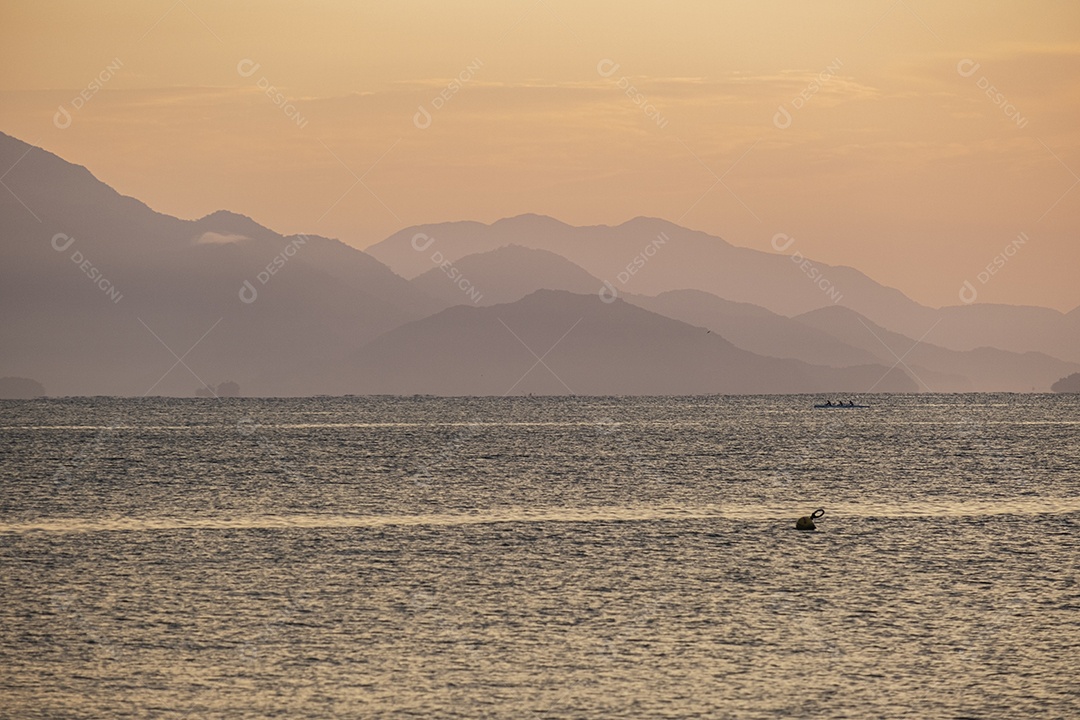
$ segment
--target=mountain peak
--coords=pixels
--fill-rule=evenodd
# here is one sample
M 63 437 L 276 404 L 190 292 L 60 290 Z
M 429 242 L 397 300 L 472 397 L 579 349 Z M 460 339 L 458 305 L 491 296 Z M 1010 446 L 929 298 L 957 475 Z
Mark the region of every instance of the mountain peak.
M 195 222 L 213 221 L 211 222 L 230 221 L 245 221 L 251 223 L 256 223 L 251 217 L 225 209 L 221 209 L 200 218 Z
M 616 226 L 620 228 L 631 228 L 655 225 L 681 229 L 685 229 L 665 219 L 649 216 L 636 216 Z
M 239 235 L 254 239 L 276 238 L 279 234 L 260 224 L 246 215 L 226 210 L 218 210 L 195 221 L 196 228 L 223 234 Z
M 540 289 L 568 291 L 575 293 L 594 294 L 603 286 L 602 282 L 559 254 L 543 249 L 511 243 L 494 249 L 464 256 L 453 262 L 453 273 L 440 266 L 434 267 L 410 281 L 418 288 L 447 306 L 461 304 L 490 305 L 516 301 Z
M 539 227 L 568 228 L 573 227 L 562 221 L 547 215 L 531 213 L 522 214 L 497 220 L 489 226 L 495 228 L 507 226 L 514 226 L 527 225 L 533 227 Z

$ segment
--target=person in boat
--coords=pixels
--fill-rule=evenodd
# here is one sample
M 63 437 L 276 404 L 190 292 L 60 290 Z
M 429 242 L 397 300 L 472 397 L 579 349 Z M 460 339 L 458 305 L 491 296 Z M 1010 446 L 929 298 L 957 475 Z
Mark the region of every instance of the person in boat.
M 824 404 L 825 407 L 831 407 L 832 405 L 832 404 L 831 400 L 827 400 Z

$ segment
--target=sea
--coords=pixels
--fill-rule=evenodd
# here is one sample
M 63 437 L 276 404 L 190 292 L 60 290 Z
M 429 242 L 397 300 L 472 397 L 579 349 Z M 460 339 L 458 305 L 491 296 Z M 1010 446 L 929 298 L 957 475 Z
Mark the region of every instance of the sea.
M 0 718 L 1077 718 L 1080 711 L 1080 395 L 859 395 L 867 409 L 815 409 L 811 396 L 203 399 L 66 398 L 0 402 Z M 796 519 L 823 508 L 813 533 L 795 530 Z

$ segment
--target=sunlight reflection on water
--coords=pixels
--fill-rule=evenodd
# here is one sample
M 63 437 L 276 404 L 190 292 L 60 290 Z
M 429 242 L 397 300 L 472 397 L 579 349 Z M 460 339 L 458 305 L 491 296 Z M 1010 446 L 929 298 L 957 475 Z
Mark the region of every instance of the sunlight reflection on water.
M 0 699 L 10 716 L 261 717 L 490 717 L 1060 716 L 1076 715 L 1080 688 L 1072 659 L 1080 648 L 1080 481 L 1076 399 L 1002 396 L 872 398 L 869 412 L 815 415 L 806 398 L 558 399 L 353 399 L 188 401 L 104 399 L 0 403 L 0 598 Z M 821 505 L 827 509 L 816 533 L 795 532 L 793 519 Z

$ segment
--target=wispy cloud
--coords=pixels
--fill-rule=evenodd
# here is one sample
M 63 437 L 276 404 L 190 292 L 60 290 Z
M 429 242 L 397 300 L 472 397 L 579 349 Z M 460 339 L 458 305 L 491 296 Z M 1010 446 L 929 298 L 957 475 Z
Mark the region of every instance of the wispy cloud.
M 244 235 L 234 234 L 223 234 L 209 231 L 193 238 L 193 244 L 211 244 L 216 245 L 237 243 L 250 239 Z

